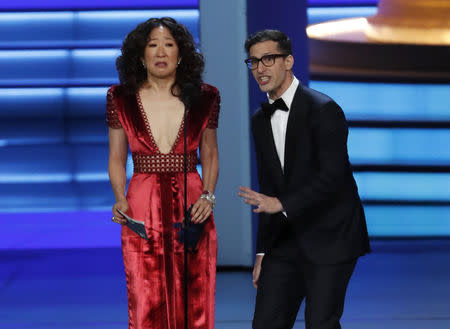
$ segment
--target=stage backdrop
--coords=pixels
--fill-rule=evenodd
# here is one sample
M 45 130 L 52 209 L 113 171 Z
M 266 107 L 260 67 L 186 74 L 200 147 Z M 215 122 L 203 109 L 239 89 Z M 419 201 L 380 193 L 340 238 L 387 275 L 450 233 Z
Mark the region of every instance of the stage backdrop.
M 114 62 L 125 34 L 140 22 L 153 16 L 173 16 L 188 27 L 207 59 L 205 80 L 218 86 L 222 94 L 222 112 L 218 130 L 221 153 L 221 170 L 217 192 L 218 202 L 216 213 L 219 241 L 219 265 L 247 265 L 252 261 L 254 242 L 251 237 L 250 210 L 237 199 L 236 190 L 239 184 L 250 184 L 249 176 L 257 174 L 255 168 L 250 169 L 249 118 L 264 96 L 257 88 L 242 62 L 245 57 L 243 43 L 248 32 L 267 27 L 283 29 L 294 39 L 295 73 L 304 83 L 308 82 L 303 9 L 304 1 L 275 3 L 268 1 L 201 1 L 199 10 L 197 1 L 33 1 L 0 1 L 0 223 L 2 230 L 0 249 L 119 247 L 119 226 L 110 223 L 110 207 L 114 203 L 107 176 L 107 131 L 104 119 L 106 90 L 110 85 L 118 82 Z M 355 175 L 366 210 L 369 233 L 372 237 L 409 237 L 450 236 L 450 147 L 450 85 L 309 80 L 310 86 L 331 96 L 342 106 L 349 122 L 349 156 L 356 170 Z M 339 1 L 311 0 L 307 11 L 309 23 L 316 23 L 324 20 L 372 15 L 376 12 L 375 1 Z M 128 175 L 132 174 L 132 162 L 129 158 Z

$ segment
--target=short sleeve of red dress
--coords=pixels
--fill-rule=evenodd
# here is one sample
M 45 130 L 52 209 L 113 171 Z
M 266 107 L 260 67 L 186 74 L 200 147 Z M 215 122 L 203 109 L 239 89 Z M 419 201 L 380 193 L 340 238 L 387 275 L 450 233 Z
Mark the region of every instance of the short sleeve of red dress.
M 218 123 L 220 108 L 220 101 L 221 103 L 220 95 L 219 91 L 214 87 L 210 86 L 211 90 L 210 91 L 212 95 L 212 101 L 211 101 L 209 106 L 210 106 L 207 125 L 207 128 L 213 129 L 217 129 L 218 127 Z
M 118 112 L 115 96 L 115 90 L 114 86 L 113 86 L 108 89 L 106 103 L 106 120 L 108 127 L 115 129 L 119 129 L 122 128 L 121 121 L 120 123 Z

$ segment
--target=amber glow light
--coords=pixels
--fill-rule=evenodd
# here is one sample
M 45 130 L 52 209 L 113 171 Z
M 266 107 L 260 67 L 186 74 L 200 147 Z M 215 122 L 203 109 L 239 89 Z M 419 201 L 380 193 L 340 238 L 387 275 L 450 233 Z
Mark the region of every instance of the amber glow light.
M 450 29 L 438 28 L 429 28 L 425 29 L 421 28 L 405 27 L 381 26 L 369 24 L 368 23 L 365 32 L 369 40 L 377 42 L 399 43 L 410 44 L 437 45 L 450 45 Z
M 366 30 L 367 24 L 367 19 L 363 17 L 357 18 L 337 20 L 311 25 L 307 27 L 307 34 L 309 38 L 331 38 L 334 36 L 350 33 L 362 31 Z

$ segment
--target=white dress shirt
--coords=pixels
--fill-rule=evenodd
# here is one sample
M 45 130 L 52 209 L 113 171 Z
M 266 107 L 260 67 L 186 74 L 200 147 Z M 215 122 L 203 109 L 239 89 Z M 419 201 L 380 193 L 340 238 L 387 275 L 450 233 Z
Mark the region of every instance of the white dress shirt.
M 287 124 L 291 106 L 295 93 L 299 84 L 298 80 L 295 76 L 291 84 L 287 90 L 281 95 L 281 97 L 289 109 L 289 111 L 276 110 L 273 114 L 271 118 L 271 123 L 274 141 L 276 148 L 277 153 L 281 164 L 282 169 L 284 170 L 284 163 L 285 145 Z M 269 103 L 271 104 L 276 100 L 273 100 L 267 95 Z

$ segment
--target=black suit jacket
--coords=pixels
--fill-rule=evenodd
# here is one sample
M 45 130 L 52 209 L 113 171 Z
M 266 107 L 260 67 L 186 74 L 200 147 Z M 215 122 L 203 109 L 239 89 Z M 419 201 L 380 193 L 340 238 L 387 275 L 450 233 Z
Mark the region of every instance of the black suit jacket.
M 342 109 L 329 97 L 300 84 L 296 91 L 291 107 L 287 125 L 284 166 L 284 173 L 276 151 L 269 117 L 260 110 L 252 117 L 252 128 L 258 168 L 258 177 L 261 193 L 279 198 L 287 214 L 287 219 L 280 213 L 269 215 L 264 213 L 259 215 L 257 242 L 257 252 L 269 253 L 276 250 L 285 241 L 290 240 L 293 248 L 289 249 L 293 257 L 302 256 L 309 262 L 320 264 L 334 264 L 347 261 L 362 255 L 370 250 L 364 213 L 348 158 L 347 145 L 348 128 Z

